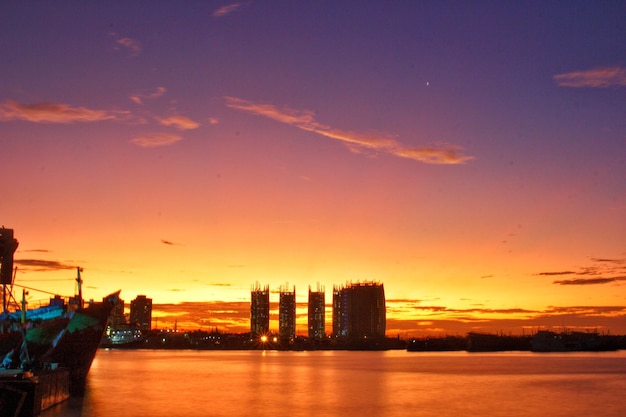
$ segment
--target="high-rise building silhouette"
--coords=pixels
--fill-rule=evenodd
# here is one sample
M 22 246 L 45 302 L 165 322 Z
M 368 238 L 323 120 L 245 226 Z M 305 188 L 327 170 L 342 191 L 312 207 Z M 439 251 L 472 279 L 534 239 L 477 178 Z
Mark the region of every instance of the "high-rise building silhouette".
M 348 320 L 349 308 L 347 290 L 341 286 L 334 286 L 333 289 L 332 326 L 333 329 L 332 334 L 334 338 L 345 338 L 348 334 Z
M 144 295 L 138 295 L 135 299 L 131 301 L 130 306 L 130 323 L 136 323 L 142 331 L 149 331 L 151 328 L 152 300 L 151 298 L 148 298 Z
M 270 309 L 269 292 L 269 284 L 262 288 L 258 282 L 252 287 L 251 294 L 250 317 L 250 329 L 251 337 L 255 337 L 268 334 L 269 330 Z
M 323 286 L 320 288 L 318 283 L 317 291 L 312 291 L 309 285 L 308 306 L 308 335 L 309 339 L 321 339 L 325 337 L 325 294 Z
M 280 288 L 279 307 L 279 340 L 283 343 L 291 342 L 295 339 L 296 327 L 296 300 L 295 287 L 290 291 L 287 285 Z
M 111 326 L 126 324 L 126 318 L 124 313 L 125 305 L 124 301 L 119 297 L 114 306 L 110 316 L 109 323 Z
M 367 338 L 380 338 L 385 336 L 386 324 L 386 313 L 384 289 L 383 284 L 375 282 L 365 282 L 361 283 L 352 283 L 345 286 L 334 286 L 333 291 L 333 337 L 338 338 L 345 338 L 351 340 L 355 340 Z

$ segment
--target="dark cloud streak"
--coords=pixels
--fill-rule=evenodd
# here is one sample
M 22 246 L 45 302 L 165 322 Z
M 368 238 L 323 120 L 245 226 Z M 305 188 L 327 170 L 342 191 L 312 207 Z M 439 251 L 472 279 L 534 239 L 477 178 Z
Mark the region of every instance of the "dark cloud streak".
M 588 278 L 578 278 L 567 280 L 557 280 L 552 283 L 562 285 L 593 285 L 606 284 L 621 281 L 626 281 L 626 277 L 610 277 Z
M 602 285 L 626 280 L 626 276 L 622 275 L 626 270 L 622 265 L 626 262 L 624 259 L 604 258 L 593 257 L 589 259 L 596 264 L 580 267 L 579 266 L 578 271 L 570 270 L 540 272 L 533 275 L 538 276 L 549 276 L 576 275 L 580 277 L 576 277 L 569 279 L 555 280 L 552 284 L 568 286 L 585 285 Z M 588 278 L 579 276 L 592 276 Z
M 24 269 L 32 271 L 47 271 L 66 270 L 75 269 L 77 265 L 72 265 L 60 262 L 61 261 L 55 261 L 36 259 L 17 259 L 13 262 L 19 266 L 24 267 Z

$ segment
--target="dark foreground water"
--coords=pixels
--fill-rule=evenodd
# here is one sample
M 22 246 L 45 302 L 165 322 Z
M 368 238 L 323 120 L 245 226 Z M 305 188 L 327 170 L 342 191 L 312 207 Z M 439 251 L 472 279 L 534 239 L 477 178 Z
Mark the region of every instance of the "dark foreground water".
M 240 351 L 115 351 L 99 350 L 90 373 L 84 399 L 73 399 L 43 413 L 42 417 L 60 417 L 229 416 L 270 416 L 274 417 L 325 416 L 361 417 L 372 416 L 548 416 L 552 417 L 565 416 L 626 416 L 626 351 L 601 353 L 537 354 L 525 352 L 484 354 L 460 352 L 446 353 L 426 353 L 399 351 L 375 352 L 320 351 L 312 352 Z

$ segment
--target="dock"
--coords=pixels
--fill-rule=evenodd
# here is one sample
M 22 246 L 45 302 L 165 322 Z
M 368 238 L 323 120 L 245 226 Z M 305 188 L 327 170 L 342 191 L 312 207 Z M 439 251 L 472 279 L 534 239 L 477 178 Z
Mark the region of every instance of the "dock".
M 39 415 L 42 411 L 68 399 L 70 395 L 70 371 L 62 368 L 51 370 L 39 371 L 35 373 L 19 370 L 0 370 L 0 417 L 30 417 Z

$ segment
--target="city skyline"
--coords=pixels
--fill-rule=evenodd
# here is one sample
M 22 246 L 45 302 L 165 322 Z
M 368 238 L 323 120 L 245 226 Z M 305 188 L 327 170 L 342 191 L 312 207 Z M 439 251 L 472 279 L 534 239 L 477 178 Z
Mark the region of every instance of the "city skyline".
M 385 283 L 388 335 L 459 334 L 474 331 L 521 333 L 542 327 L 590 328 L 626 335 L 626 63 L 623 52 L 626 12 L 621 1 L 589 2 L 357 2 L 307 3 L 283 1 L 222 2 L 193 0 L 181 5 L 173 2 L 37 3 L 10 2 L 0 5 L 0 176 L 0 225 L 16 230 L 16 284 L 71 296 L 76 266 L 84 269 L 84 299 L 97 299 L 120 288 L 126 300 L 146 293 L 153 301 L 153 318 L 162 326 L 248 332 L 250 285 L 257 281 L 271 286 L 271 328 L 278 329 L 278 288 L 283 282 L 295 286 L 297 334 L 306 334 L 307 287 L 318 285 L 328 288 L 348 282 L 377 281 Z M 29 291 L 32 307 L 49 296 Z

